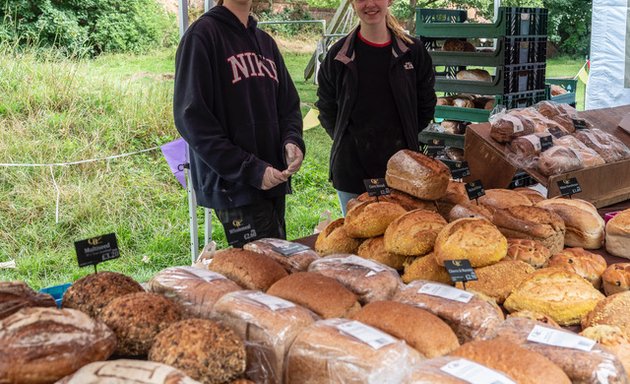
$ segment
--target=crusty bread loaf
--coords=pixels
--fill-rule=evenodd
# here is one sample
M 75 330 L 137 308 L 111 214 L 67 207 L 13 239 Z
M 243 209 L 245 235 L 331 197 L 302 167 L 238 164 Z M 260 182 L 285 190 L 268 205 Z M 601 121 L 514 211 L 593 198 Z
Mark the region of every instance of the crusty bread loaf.
M 119 273 L 103 271 L 98 273 L 90 274 L 74 282 L 64 294 L 62 304 L 64 308 L 71 308 L 81 310 L 94 318 L 98 317 L 102 309 L 112 301 L 118 297 L 128 294 L 145 291 L 141 285 L 131 278 Z
M 350 237 L 347 233 L 344 224 L 344 219 L 340 218 L 329 223 L 324 230 L 319 233 L 315 245 L 315 250 L 321 255 L 326 255 L 336 253 L 356 253 L 361 242 L 361 240 Z
M 335 279 L 356 295 L 360 303 L 363 304 L 375 301 L 388 300 L 395 294 L 402 282 L 396 270 L 374 261 L 365 259 L 355 255 L 331 255 L 313 262 L 309 267 L 309 272 L 314 272 Z
M 447 220 L 449 213 L 455 205 L 468 203 L 469 199 L 465 187 L 465 183 L 456 181 L 450 180 L 445 195 L 436 202 L 439 214 Z
M 472 202 L 468 202 L 464 203 L 461 203 L 454 206 L 449 213 L 448 217 L 448 221 L 452 222 L 458 219 L 465 218 L 482 218 L 492 220 L 492 212 L 485 207 Z
M 285 269 L 278 263 L 272 259 L 262 254 L 237 248 L 229 248 L 215 252 L 211 263 L 207 267 L 212 271 L 219 273 L 229 278 L 245 289 L 260 290 L 265 291 L 274 283 L 280 279 L 288 275 Z
M 488 71 L 480 69 L 471 69 L 469 70 L 465 70 L 459 71 L 456 75 L 456 80 L 475 81 L 481 81 L 488 82 L 492 81 L 492 77 L 490 75 Z
M 493 300 L 485 297 L 479 293 L 468 292 L 438 283 L 420 280 L 416 280 L 401 288 L 393 300 L 406 304 L 412 305 L 428 311 L 439 317 L 451 327 L 461 343 L 481 338 L 490 330 L 502 322 L 504 318 L 502 311 Z M 458 295 L 455 299 L 439 296 L 444 289 L 456 290 L 450 291 Z
M 219 300 L 215 306 L 215 318 L 235 331 L 245 342 L 248 359 L 247 363 L 246 376 L 258 383 L 283 383 L 284 360 L 289 347 L 295 338 L 302 330 L 316 321 L 319 317 L 307 309 L 282 299 L 257 291 L 240 291 L 227 294 Z
M 526 206 L 515 206 L 504 209 L 500 209 L 494 212 L 493 218 L 493 222 L 504 235 L 509 238 L 515 238 L 530 239 L 539 241 L 554 254 L 562 250 L 564 246 L 565 228 L 564 222 L 560 216 L 553 212 L 542 208 Z
M 630 263 L 619 263 L 608 266 L 602 275 L 602 282 L 604 290 L 607 296 L 617 293 L 630 290 Z
M 365 240 L 359 247 L 357 254 L 358 255 L 364 258 L 369 259 L 388 266 L 397 270 L 402 270 L 407 257 L 403 255 L 398 255 L 385 250 L 384 236 L 380 236 Z
M 73 374 L 64 378 L 55 384 L 120 384 L 124 383 L 143 384 L 201 384 L 189 377 L 181 371 L 173 367 L 163 364 L 155 362 L 137 360 L 119 359 L 121 360 L 104 361 L 94 362 L 83 367 Z
M 604 240 L 604 232 L 605 224 L 594 205 L 586 201 L 578 199 L 555 199 L 543 200 L 537 203 L 536 206 L 542 208 L 550 210 L 559 215 L 564 221 L 566 230 L 564 240 L 565 246 L 574 247 L 581 247 L 587 249 L 600 249 Z
M 468 259 L 473 267 L 480 267 L 493 264 L 505 257 L 507 250 L 507 240 L 492 223 L 485 219 L 473 218 L 462 218 L 454 221 L 445 226 L 436 238 L 434 253 L 438 264 L 443 265 L 445 260 L 462 259 Z
M 540 201 L 544 200 L 546 198 L 541 193 L 534 189 L 527 187 L 518 187 L 520 188 L 515 188 L 513 191 L 517 192 L 526 197 L 530 200 L 531 204 L 535 205 L 537 203 Z
M 617 326 L 597 325 L 583 330 L 580 334 L 581 335 L 596 341 L 615 355 L 620 360 L 626 371 L 626 375 L 630 382 L 630 338 L 629 340 Z
M 36 292 L 25 283 L 21 281 L 4 281 L 0 283 L 0 320 L 7 317 L 12 314 L 25 307 L 56 307 L 55 301 L 51 295 Z
M 42 384 L 52 383 L 72 373 L 83 366 L 92 362 L 106 359 L 114 352 L 117 337 L 101 322 L 91 318 L 86 314 L 78 310 L 37 307 L 22 308 L 23 309 L 0 321 L 0 383 Z
M 450 170 L 445 164 L 438 160 L 430 158 L 420 153 L 409 150 L 401 150 L 392 156 L 387 163 L 386 180 L 387 184 L 391 187 L 402 191 L 424 200 L 437 200 L 445 195 L 450 177 Z
M 577 274 L 589 281 L 598 291 L 601 287 L 601 277 L 607 266 L 606 260 L 600 255 L 586 251 L 582 248 L 567 248 L 552 256 L 549 261 L 549 267 L 557 267 Z
M 507 314 L 507 318 L 517 317 L 518 318 L 524 318 L 536 321 L 543 324 L 547 327 L 552 328 L 560 328 L 560 325 L 555 322 L 552 318 L 547 315 L 538 312 L 534 312 L 529 310 L 523 310 Z
M 536 271 L 524 280 L 508 297 L 504 303 L 504 308 L 511 312 L 526 310 L 542 313 L 549 316 L 559 324 L 565 326 L 579 324 L 582 318 L 595 307 L 595 305 L 605 297 L 587 281 L 575 273 L 556 268 L 545 268 Z
M 116 354 L 123 356 L 143 356 L 147 354 L 153 343 L 155 336 L 161 331 L 182 318 L 182 309 L 178 304 L 160 295 L 147 292 L 140 292 L 119 297 L 115 299 L 101 311 L 100 318 L 116 335 L 117 341 Z
M 290 301 L 307 308 L 324 318 L 343 317 L 347 317 L 359 309 L 360 305 L 355 294 L 346 288 L 334 278 L 328 277 L 318 273 L 310 272 L 299 272 L 288 276 L 276 282 L 267 292 L 268 294 L 283 298 Z
M 497 371 L 470 360 L 452 356 L 445 356 L 422 361 L 417 364 L 409 375 L 402 384 L 470 384 L 470 380 L 465 377 L 461 379 L 446 372 L 452 369 L 457 372 L 460 371 L 463 364 L 474 365 L 477 369 L 473 371 L 478 374 L 480 369 L 484 369 L 485 372 L 497 375 L 503 379 L 500 383 L 506 382 L 509 383 L 511 379 L 505 373 Z M 467 373 L 471 371 L 463 371 Z
M 404 342 L 362 323 L 353 320 L 339 319 L 329 319 L 316 322 L 298 335 L 291 347 L 287 359 L 286 382 L 307 384 L 348 383 L 380 383 L 387 384 L 400 383 L 412 367 L 423 358 Z M 359 332 L 370 339 L 360 338 Z M 371 341 L 372 346 L 365 341 Z
M 344 221 L 344 225 L 346 232 L 350 237 L 359 238 L 368 238 L 383 235 L 389 224 L 397 218 L 405 214 L 406 210 L 401 206 L 397 204 L 386 202 L 363 202 L 354 206 L 348 211 Z
M 540 241 L 528 239 L 518 239 L 508 238 L 508 247 L 507 254 L 505 259 L 512 260 L 517 260 L 525 262 L 537 269 L 543 268 L 548 265 L 548 261 L 551 256 L 551 253 L 548 248 L 543 245 Z
M 163 295 L 171 300 L 180 304 L 185 312 L 187 316 L 207 318 L 211 316 L 214 304 L 225 294 L 231 292 L 236 291 L 241 289 L 237 284 L 220 274 L 208 270 L 187 266 L 181 266 L 167 268 L 161 271 L 152 278 L 148 283 L 148 287 L 151 292 Z
M 535 123 L 529 118 L 523 115 L 516 113 L 505 113 L 491 120 L 491 129 L 490 134 L 491 138 L 500 143 L 510 143 L 515 138 L 528 135 L 535 133 Z
M 444 284 L 452 285 L 450 276 L 445 268 L 437 262 L 437 261 L 433 252 L 421 257 L 408 258 L 404 265 L 404 272 L 402 276 L 403 283 L 409 283 L 415 280 L 424 280 L 438 282 Z
M 594 307 L 582 320 L 582 329 L 597 325 L 611 325 L 619 327 L 626 337 L 630 339 L 630 292 L 627 291 L 614 294 L 603 299 L 597 303 Z
M 410 256 L 420 256 L 430 252 L 433 248 L 437 235 L 447 223 L 441 215 L 435 212 L 419 209 L 407 213 L 399 217 L 390 224 L 387 228 L 384 236 L 385 250 L 391 253 Z
M 606 223 L 605 231 L 606 243 L 605 241 L 606 250 L 611 254 L 619 257 L 630 258 L 630 208 L 619 213 Z
M 475 52 L 476 48 L 470 43 L 464 40 L 458 39 L 447 39 L 442 46 L 442 50 L 445 51 L 471 52 Z
M 380 301 L 368 304 L 359 311 L 352 315 L 353 319 L 381 330 L 404 341 L 427 358 L 431 358 L 448 354 L 460 346 L 457 337 L 449 326 L 436 316 L 429 312 L 413 306 L 393 301 Z M 418 327 L 419 323 L 423 326 Z
M 178 368 L 194 379 L 204 384 L 223 384 L 237 378 L 245 372 L 246 366 L 246 350 L 243 340 L 233 331 L 217 322 L 205 319 L 189 319 L 174 323 L 158 334 L 148 356 L 149 360 L 166 364 Z
M 273 259 L 280 264 L 290 273 L 307 270 L 309 264 L 320 257 L 314 250 L 306 248 L 295 252 L 287 252 L 293 247 L 300 246 L 300 244 L 281 239 L 271 238 L 264 238 L 247 243 L 243 247 L 243 249 L 263 254 Z
M 357 200 L 361 202 L 371 201 L 369 202 L 380 201 L 394 203 L 400 205 L 408 211 L 418 209 L 422 209 L 434 211 L 437 210 L 434 201 L 422 200 L 406 193 L 395 189 L 390 189 L 390 194 L 378 197 L 374 196 L 371 196 L 366 192 L 358 196 Z
M 515 260 L 502 260 L 495 264 L 475 269 L 478 280 L 467 282 L 466 288 L 473 291 L 480 292 L 491 298 L 495 299 L 498 304 L 502 304 L 509 295 L 527 276 L 535 271 L 534 267 L 524 262 Z M 456 283 L 456 287 L 462 289 L 463 287 L 462 283 Z
M 474 341 L 463 345 L 452 353 L 452 356 L 460 356 L 474 361 L 499 371 L 503 372 L 520 384 L 571 384 L 570 380 L 562 370 L 545 357 L 537 353 L 521 347 L 514 343 L 499 339 L 494 340 Z
M 491 212 L 493 213 L 497 210 L 517 206 L 531 206 L 532 204 L 528 197 L 516 191 L 507 189 L 490 189 L 484 192 L 486 194 L 478 199 L 479 204 L 483 206 Z

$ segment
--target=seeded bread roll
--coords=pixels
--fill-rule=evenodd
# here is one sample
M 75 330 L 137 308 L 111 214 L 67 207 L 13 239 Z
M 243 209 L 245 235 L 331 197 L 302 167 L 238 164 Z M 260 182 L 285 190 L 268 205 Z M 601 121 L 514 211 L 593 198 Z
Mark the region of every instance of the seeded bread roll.
M 232 330 L 216 322 L 205 319 L 188 319 L 173 324 L 158 334 L 148 356 L 149 360 L 166 364 L 178 368 L 194 379 L 204 384 L 223 384 L 239 377 L 246 371 L 246 350 L 243 340 Z
M 564 242 L 565 246 L 574 247 L 579 247 L 587 249 L 597 249 L 601 248 L 605 237 L 604 232 L 605 225 L 604 221 L 592 204 L 586 201 L 578 199 L 559 199 L 552 199 L 540 201 L 535 206 L 550 210 L 557 214 L 563 219 L 566 229 Z
M 583 330 L 580 334 L 581 335 L 596 341 L 615 355 L 622 363 L 626 371 L 626 375 L 630 381 L 630 338 L 629 340 L 617 326 L 597 325 Z
M 601 289 L 601 277 L 607 266 L 606 260 L 600 255 L 586 251 L 582 248 L 567 248 L 552 256 L 549 261 L 549 267 L 558 267 L 577 274 L 589 281 L 597 289 Z
M 116 384 L 120 383 L 147 384 L 201 384 L 189 377 L 181 371 L 173 367 L 163 364 L 155 362 L 137 360 L 119 359 L 121 360 L 101 361 L 92 363 L 85 366 L 73 374 L 64 378 L 55 384 Z
M 448 167 L 440 161 L 410 150 L 401 150 L 392 156 L 387 163 L 386 181 L 389 186 L 407 193 L 421 199 L 428 200 L 437 200 L 445 195 L 450 177 L 450 171 Z
M 391 222 L 403 215 L 407 212 L 404 208 L 397 204 L 385 202 L 363 202 L 353 207 L 348 212 L 344 221 L 344 225 L 346 232 L 350 237 L 359 238 L 366 238 L 379 236 L 383 234 Z
M 404 265 L 404 273 L 402 276 L 403 283 L 409 283 L 415 280 L 424 280 L 438 282 L 444 284 L 452 285 L 450 276 L 445 268 L 439 264 L 435 257 L 434 253 L 426 254 L 428 255 L 408 259 Z
M 481 205 L 493 213 L 497 210 L 517 206 L 531 206 L 532 204 L 527 196 L 513 190 L 505 189 L 488 189 L 486 194 L 478 199 L 479 205 Z
M 606 223 L 605 232 L 606 230 L 606 250 L 612 255 L 625 258 L 630 258 L 630 208 L 619 213 Z
M 357 254 L 364 258 L 369 259 L 388 266 L 397 270 L 402 270 L 407 257 L 403 255 L 398 255 L 385 250 L 384 237 L 382 236 L 366 239 L 359 247 Z
M 51 295 L 36 292 L 25 283 L 20 281 L 5 281 L 0 283 L 0 320 L 9 316 L 23 308 L 30 307 L 56 307 L 55 301 Z
M 64 308 L 71 308 L 80 310 L 86 313 L 93 318 L 97 318 L 104 307 L 113 300 L 124 295 L 144 291 L 141 285 L 131 278 L 122 274 L 106 271 L 88 275 L 74 282 L 64 294 L 62 304 Z
M 630 338 L 630 292 L 621 292 L 607 297 L 597 303 L 595 307 L 582 320 L 582 329 L 597 325 L 610 325 L 619 327 L 626 337 Z
M 513 260 L 503 260 L 495 264 L 474 270 L 479 280 L 467 282 L 466 288 L 473 291 L 480 292 L 491 298 L 495 299 L 498 304 L 502 304 L 509 295 L 527 276 L 536 270 L 530 265 L 521 261 Z M 463 289 L 462 283 L 456 283 L 457 288 Z
M 551 252 L 540 241 L 528 239 L 518 239 L 508 238 L 508 247 L 507 254 L 505 259 L 510 260 L 517 260 L 525 262 L 537 269 L 546 267 L 551 256 Z
M 492 220 L 492 212 L 482 205 L 478 205 L 472 202 L 465 203 L 461 203 L 454 206 L 449 213 L 448 217 L 448 221 L 452 222 L 458 219 L 465 218 L 480 218 L 490 220 Z
M 265 238 L 246 243 L 242 249 L 264 254 L 280 264 L 290 273 L 307 270 L 310 263 L 320 257 L 313 249 L 305 249 L 295 252 L 291 251 L 292 247 L 300 246 L 300 244 L 281 239 L 271 238 Z
M 315 245 L 315 250 L 321 255 L 325 255 L 337 253 L 356 253 L 362 241 L 359 239 L 354 239 L 347 234 L 344 224 L 344 219 L 341 218 L 330 222 L 323 231 L 318 234 Z
M 272 259 L 264 255 L 258 253 L 237 248 L 230 248 L 218 251 L 214 255 L 212 261 L 207 267 L 212 271 L 222 274 L 235 282 L 240 286 L 246 289 L 266 291 L 271 285 L 280 279 L 288 275 L 284 268 L 278 263 Z
M 110 329 L 101 322 L 91 318 L 86 314 L 78 310 L 37 307 L 23 308 L 23 309 L 0 321 L 0 383 L 42 384 L 54 382 L 72 373 L 83 366 L 95 361 L 107 359 L 114 351 L 117 339 Z
M 433 248 L 437 235 L 447 223 L 438 213 L 419 209 L 409 212 L 399 217 L 388 226 L 384 236 L 385 250 L 391 253 L 410 256 L 420 256 L 430 252 Z
M 495 211 L 493 218 L 493 222 L 503 235 L 509 238 L 515 238 L 530 239 L 539 241 L 550 250 L 551 254 L 559 253 L 564 247 L 565 227 L 563 219 L 553 212 L 542 208 L 527 206 L 517 206 Z
M 434 201 L 421 200 L 404 192 L 394 189 L 390 189 L 390 194 L 384 196 L 372 197 L 366 192 L 358 196 L 357 200 L 361 202 L 373 202 L 378 201 L 394 203 L 402 206 L 405 210 L 409 211 L 417 209 L 422 209 L 436 211 L 437 209 Z
M 613 294 L 630 290 L 630 263 L 619 263 L 608 266 L 602 275 L 602 281 L 604 290 L 607 296 L 609 296 Z

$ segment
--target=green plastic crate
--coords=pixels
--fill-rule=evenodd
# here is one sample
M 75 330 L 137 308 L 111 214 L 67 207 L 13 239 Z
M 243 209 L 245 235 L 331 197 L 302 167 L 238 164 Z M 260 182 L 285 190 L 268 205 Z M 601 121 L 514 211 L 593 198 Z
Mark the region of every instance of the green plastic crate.
M 434 139 L 439 139 L 444 140 L 445 146 L 463 149 L 464 147 L 464 135 L 452 134 L 444 133 L 442 132 L 428 131 L 425 130 L 420 132 L 418 137 L 420 142 L 425 144 L 429 142 Z
M 434 117 L 443 119 L 448 120 L 452 120 L 474 122 L 487 122 L 491 111 L 489 110 L 477 108 L 466 108 L 440 105 L 435 107 Z

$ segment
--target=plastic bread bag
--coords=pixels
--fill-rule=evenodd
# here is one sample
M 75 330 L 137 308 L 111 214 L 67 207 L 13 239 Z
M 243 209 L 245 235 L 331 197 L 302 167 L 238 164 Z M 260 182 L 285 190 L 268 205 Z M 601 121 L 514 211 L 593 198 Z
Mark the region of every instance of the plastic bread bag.
M 295 338 L 301 331 L 320 318 L 310 310 L 283 299 L 257 291 L 246 290 L 230 293 L 222 297 L 215 305 L 213 318 L 234 330 L 245 342 L 247 353 L 247 366 L 246 371 L 247 377 L 257 383 L 272 384 L 283 382 L 284 361 L 289 348 Z
M 285 240 L 272 238 L 265 238 L 253 241 L 244 245 L 242 249 L 264 254 L 272 258 L 279 263 L 290 273 L 302 271 L 306 271 L 311 262 L 319 258 L 317 252 L 302 244 Z
M 419 353 L 404 342 L 388 334 L 357 321 L 342 319 L 329 319 L 319 321 L 302 331 L 291 346 L 286 360 L 285 383 L 316 384 L 396 384 L 401 383 L 415 365 L 423 359 Z
M 555 121 L 546 117 L 539 112 L 535 108 L 529 107 L 521 110 L 520 114 L 530 119 L 534 124 L 534 131 L 537 133 L 542 133 L 549 132 L 550 129 L 554 130 L 559 130 L 565 133 L 569 132 L 566 128 L 559 124 Z
M 351 254 L 334 254 L 315 261 L 309 266 L 309 272 L 315 272 L 328 277 L 334 278 L 355 294 L 356 294 L 360 303 L 365 304 L 374 301 L 388 300 L 392 298 L 402 284 L 402 280 L 396 270 L 383 264 Z
M 535 133 L 535 124 L 533 120 L 519 112 L 522 110 L 512 110 L 509 112 L 501 111 L 501 112 L 491 115 L 490 119 L 491 127 L 490 136 L 496 141 L 502 143 L 510 143 L 514 138 Z
M 541 153 L 538 159 L 537 166 L 540 173 L 546 176 L 551 176 L 583 168 L 583 162 L 579 153 L 569 147 L 557 145 L 559 146 L 554 146 L 547 150 Z
M 184 266 L 167 268 L 156 274 L 148 283 L 148 288 L 151 292 L 163 295 L 172 300 L 182 305 L 189 317 L 211 318 L 213 306 L 224 295 L 231 292 L 243 289 L 226 277 L 218 273 L 207 270 L 194 267 Z
M 567 104 L 559 104 L 549 101 L 542 101 L 533 106 L 536 110 L 549 119 L 554 121 L 563 127 L 567 132 L 571 133 L 575 132 L 576 128 L 572 119 L 578 119 L 577 110 Z M 591 128 L 592 124 L 584 119 L 579 119 L 584 121 L 587 128 Z
M 590 167 L 605 164 L 604 160 L 597 152 L 590 148 L 580 141 L 574 136 L 570 135 L 568 135 L 558 138 L 553 138 L 554 145 L 566 146 L 572 149 L 577 152 L 580 156 L 582 160 L 584 167 Z
M 612 135 L 599 129 L 586 129 L 584 130 L 579 130 L 575 133 L 575 137 L 587 146 L 595 151 L 608 163 L 623 160 L 630 157 L 630 149 L 618 139 Z
M 493 300 L 479 293 L 465 291 L 443 284 L 422 280 L 416 280 L 402 287 L 392 300 L 418 307 L 426 310 L 441 318 L 451 327 L 457 336 L 460 344 L 473 340 L 480 339 L 497 326 L 505 319 L 501 310 Z
M 495 328 L 484 337 L 490 339 L 498 338 L 505 339 L 542 355 L 561 368 L 573 383 L 596 384 L 627 384 L 629 381 L 623 366 L 616 356 L 594 341 L 565 330 L 531 319 L 520 317 L 510 317 L 502 324 Z
M 151 361 L 124 359 L 119 360 L 101 361 L 96 362 L 86 365 L 71 375 L 67 376 L 55 383 L 58 384 L 88 384 L 108 383 L 113 384 L 122 383 L 145 384 L 202 384 L 194 380 L 178 369 L 168 365 Z
M 411 371 L 409 376 L 405 378 L 401 384 L 468 384 L 472 382 L 482 382 L 496 384 L 516 384 L 516 382 L 504 373 L 492 369 L 480 364 L 464 358 L 452 356 L 444 356 L 422 361 L 415 366 Z

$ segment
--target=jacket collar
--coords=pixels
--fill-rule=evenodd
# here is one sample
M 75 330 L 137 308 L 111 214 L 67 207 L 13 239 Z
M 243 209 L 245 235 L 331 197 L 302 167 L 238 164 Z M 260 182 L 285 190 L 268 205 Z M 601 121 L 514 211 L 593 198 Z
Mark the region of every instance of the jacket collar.
M 353 31 L 349 33 L 340 50 L 335 57 L 335 60 L 339 61 L 345 64 L 352 62 L 355 58 L 355 51 L 354 53 L 355 42 L 358 37 L 358 32 L 360 28 L 358 25 Z M 392 55 L 397 58 L 405 53 L 410 50 L 410 49 L 404 41 L 398 37 L 390 30 L 392 38 Z

